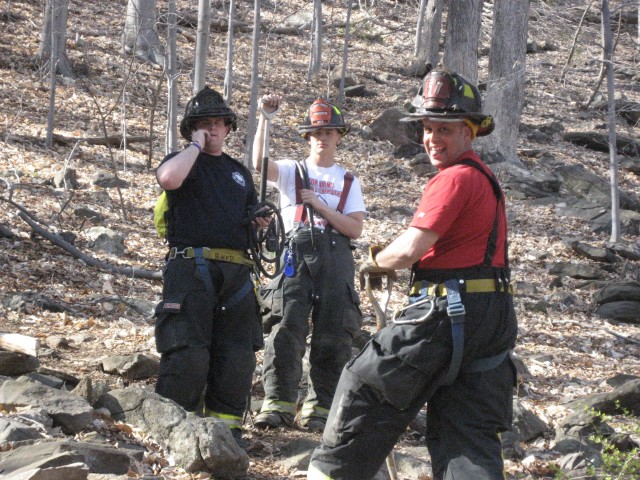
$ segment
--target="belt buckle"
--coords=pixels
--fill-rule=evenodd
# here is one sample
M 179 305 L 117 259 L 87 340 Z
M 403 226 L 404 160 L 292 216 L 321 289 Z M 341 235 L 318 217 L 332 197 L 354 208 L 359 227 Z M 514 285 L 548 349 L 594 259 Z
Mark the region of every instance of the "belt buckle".
M 178 252 L 176 247 L 172 247 L 169 252 L 168 259 L 170 260 L 175 259 Z

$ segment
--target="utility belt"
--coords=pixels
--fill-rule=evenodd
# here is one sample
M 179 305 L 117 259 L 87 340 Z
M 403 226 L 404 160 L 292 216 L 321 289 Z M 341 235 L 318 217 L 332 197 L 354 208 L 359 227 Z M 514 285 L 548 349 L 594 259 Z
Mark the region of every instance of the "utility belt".
M 461 293 L 494 293 L 513 294 L 514 289 L 511 283 L 500 276 L 496 278 L 460 279 L 454 278 L 438 283 L 421 280 L 414 282 L 410 291 L 410 304 L 396 311 L 393 316 L 392 322 L 397 325 L 415 325 L 429 320 L 434 313 L 446 311 L 451 321 L 452 347 L 452 355 L 450 367 L 442 384 L 451 385 L 458 376 L 464 353 L 464 326 L 466 310 L 462 302 Z M 502 363 L 511 350 L 506 350 L 494 356 L 480 359 L 473 362 L 465 371 L 470 372 L 478 372 L 491 370 Z M 416 309 L 417 315 L 413 312 L 407 315 L 412 309 Z
M 210 260 L 221 261 L 239 264 L 252 267 L 254 263 L 247 255 L 244 251 L 240 250 L 221 248 L 195 247 L 188 247 L 180 251 L 175 247 L 170 249 L 167 259 L 170 260 L 174 259 L 178 256 L 185 258 L 202 258 Z

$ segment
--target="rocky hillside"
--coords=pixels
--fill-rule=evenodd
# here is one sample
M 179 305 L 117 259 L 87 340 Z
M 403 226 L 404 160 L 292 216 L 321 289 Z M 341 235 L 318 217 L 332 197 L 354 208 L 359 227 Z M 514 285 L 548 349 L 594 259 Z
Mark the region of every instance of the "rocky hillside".
M 50 82 L 46 67 L 35 62 L 43 20 L 41 1 L 15 0 L 0 3 L 0 205 L 0 331 L 38 338 L 42 345 L 37 360 L 42 372 L 66 378 L 71 384 L 88 377 L 115 390 L 128 386 L 154 388 L 154 375 L 136 379 L 104 366 L 105 356 L 141 354 L 155 359 L 152 310 L 161 293 L 161 281 L 152 277 L 161 270 L 166 247 L 153 231 L 152 208 L 158 193 L 154 170 L 164 154 L 166 85 L 161 68 L 120 54 L 127 1 L 71 3 L 69 11 L 67 53 L 77 78 L 57 78 L 54 148 L 45 148 Z M 511 261 L 518 290 L 516 301 L 520 330 L 516 352 L 521 361 L 520 404 L 546 426 L 532 440 L 522 441 L 507 461 L 508 478 L 551 478 L 557 454 L 551 450 L 554 429 L 569 415 L 572 400 L 614 392 L 617 375 L 640 376 L 639 344 L 640 186 L 639 122 L 640 82 L 637 12 L 632 9 L 617 10 L 613 27 L 616 37 L 615 68 L 622 218 L 622 242 L 611 246 L 608 220 L 610 159 L 606 146 L 606 92 L 600 82 L 600 23 L 596 8 L 584 16 L 583 0 L 531 2 L 523 113 L 517 150 L 524 169 L 490 159 L 504 186 L 509 210 Z M 342 105 L 353 130 L 340 147 L 339 160 L 360 177 L 370 215 L 355 251 L 358 261 L 371 243 L 386 243 L 406 228 L 430 172 L 422 155 L 380 137 L 371 126 L 389 108 L 401 106 L 414 95 L 420 80 L 405 73 L 412 60 L 417 0 L 357 1 L 352 18 L 348 73 L 361 88 Z M 313 2 L 262 1 L 264 31 L 260 46 L 260 93 L 281 93 L 286 102 L 272 124 L 271 156 L 301 158 L 307 147 L 294 131 L 309 104 L 319 96 L 336 96 L 328 71 L 341 66 L 346 12 L 342 2 L 323 1 L 325 32 L 322 75 L 307 83 L 309 31 L 302 26 Z M 303 478 L 304 462 L 287 461 L 296 442 L 317 442 L 318 436 L 295 430 L 259 432 L 246 421 L 250 445 L 247 479 Z M 252 45 L 253 1 L 238 1 L 232 108 L 240 115 L 239 130 L 228 139 L 228 153 L 242 159 L 247 122 Z M 190 96 L 197 4 L 179 0 L 178 54 L 180 111 Z M 226 32 L 213 26 L 207 83 L 222 91 L 226 61 Z M 133 476 L 160 475 L 169 478 L 192 478 L 172 463 L 159 454 L 141 464 Z M 127 440 L 150 449 L 149 433 L 118 427 L 104 442 L 117 444 L 126 429 Z M 613 410 L 613 425 L 638 444 L 637 420 Z M 487 76 L 490 19 L 486 15 L 479 59 L 481 80 Z M 402 271 L 389 305 L 391 310 L 402 303 L 407 273 Z M 376 329 L 373 310 L 362 294 L 366 334 Z M 421 444 L 419 431 L 408 432 L 398 448 L 406 451 Z M 224 24 L 226 2 L 212 0 L 216 25 Z M 165 38 L 165 3 L 160 4 L 158 31 Z M 125 147 L 104 138 L 121 136 L 124 127 L 129 138 Z M 53 244 L 59 236 L 74 244 L 76 251 Z M 257 404 L 262 396 L 257 368 L 254 396 Z M 16 414 L 0 400 L 0 418 Z M 142 270 L 148 278 L 134 278 L 130 269 Z M 424 452 L 410 455 L 427 461 Z M 109 244 L 102 240 L 112 231 Z M 79 438 L 96 434 L 84 431 Z

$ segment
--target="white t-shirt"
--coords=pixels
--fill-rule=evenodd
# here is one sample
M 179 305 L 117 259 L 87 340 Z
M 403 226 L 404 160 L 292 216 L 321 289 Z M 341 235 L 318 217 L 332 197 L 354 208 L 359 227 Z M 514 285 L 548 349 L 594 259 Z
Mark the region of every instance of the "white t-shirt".
M 344 184 L 345 168 L 337 164 L 327 168 L 313 165 L 305 160 L 304 164 L 307 170 L 311 188 L 316 194 L 319 200 L 323 202 L 333 209 L 337 210 Z M 280 203 L 281 213 L 286 231 L 289 232 L 294 226 L 296 206 L 296 195 L 295 178 L 297 166 L 294 160 L 285 159 L 276 161 L 279 171 L 278 179 L 274 182 L 268 182 L 280 191 Z M 363 198 L 360 184 L 358 179 L 354 176 L 342 213 L 347 214 L 357 212 L 367 213 Z M 327 221 L 316 213 L 314 213 L 314 225 L 321 229 L 326 227 Z

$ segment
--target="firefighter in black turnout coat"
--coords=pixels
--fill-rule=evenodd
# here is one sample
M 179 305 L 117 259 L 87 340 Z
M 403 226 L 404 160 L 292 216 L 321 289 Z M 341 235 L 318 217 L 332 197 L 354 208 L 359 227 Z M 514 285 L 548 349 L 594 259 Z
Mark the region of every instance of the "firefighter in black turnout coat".
M 347 364 L 340 379 L 320 446 L 313 452 L 307 478 L 315 480 L 363 480 L 373 478 L 412 419 L 427 403 L 427 427 L 426 440 L 435 480 L 496 480 L 504 478 L 499 433 L 511 428 L 513 389 L 517 377 L 509 353 L 515 342 L 517 331 L 507 253 L 507 227 L 504 196 L 496 179 L 472 148 L 473 138 L 491 133 L 494 127 L 492 118 L 482 113 L 479 93 L 476 87 L 457 74 L 449 71 L 431 71 L 425 78 L 408 120 L 422 122 L 423 142 L 431 163 L 440 171 L 428 182 L 409 228 L 384 249 L 372 248 L 370 259 L 361 266 L 360 273 L 373 279 L 384 274 L 394 275 L 396 269 L 414 266 L 409 304 L 394 315 L 392 324 L 380 330 L 354 360 Z
M 241 435 L 242 418 L 246 408 L 256 362 L 255 352 L 263 347 L 262 328 L 250 273 L 252 264 L 246 253 L 249 246 L 247 219 L 258 199 L 251 174 L 243 165 L 222 151 L 228 132 L 236 129 L 236 116 L 216 90 L 206 87 L 188 102 L 179 132 L 190 144 L 180 152 L 169 154 L 157 169 L 157 182 L 165 189 L 169 207 L 166 213 L 167 240 L 170 248 L 164 272 L 163 299 L 156 309 L 156 343 L 161 359 L 156 392 L 175 401 L 187 410 L 222 420 L 229 426 L 239 446 L 247 446 Z

